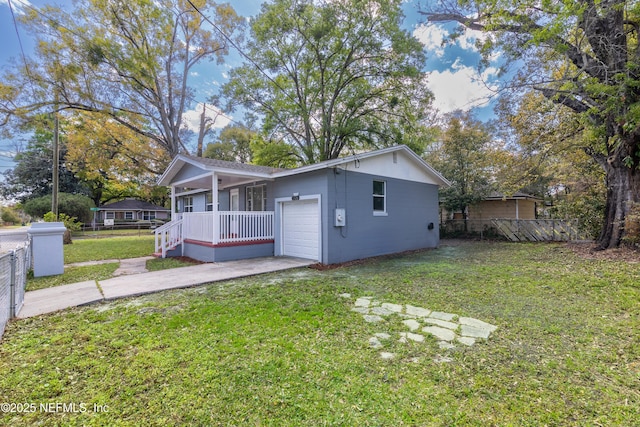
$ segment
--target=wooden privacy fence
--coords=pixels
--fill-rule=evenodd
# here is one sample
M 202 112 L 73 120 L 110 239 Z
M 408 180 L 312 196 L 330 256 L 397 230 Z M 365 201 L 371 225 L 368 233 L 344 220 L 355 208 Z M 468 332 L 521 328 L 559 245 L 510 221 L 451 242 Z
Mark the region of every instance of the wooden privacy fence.
M 579 232 L 577 220 L 538 219 L 534 220 L 493 219 L 492 224 L 498 231 L 508 239 L 515 242 L 526 241 L 534 242 L 539 241 L 567 241 L 578 240 L 584 237 Z

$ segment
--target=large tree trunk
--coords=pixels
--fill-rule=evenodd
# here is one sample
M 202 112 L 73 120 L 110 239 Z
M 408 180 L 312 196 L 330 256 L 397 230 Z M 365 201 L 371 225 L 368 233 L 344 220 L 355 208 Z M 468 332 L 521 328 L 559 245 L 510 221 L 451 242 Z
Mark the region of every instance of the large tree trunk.
M 618 247 L 622 242 L 627 232 L 625 225 L 625 221 L 634 203 L 640 202 L 640 170 L 635 167 L 630 168 L 623 164 L 622 155 L 618 154 L 615 158 L 610 160 L 606 166 L 606 179 L 607 189 L 604 224 L 603 229 L 597 242 L 599 249 L 605 249 Z

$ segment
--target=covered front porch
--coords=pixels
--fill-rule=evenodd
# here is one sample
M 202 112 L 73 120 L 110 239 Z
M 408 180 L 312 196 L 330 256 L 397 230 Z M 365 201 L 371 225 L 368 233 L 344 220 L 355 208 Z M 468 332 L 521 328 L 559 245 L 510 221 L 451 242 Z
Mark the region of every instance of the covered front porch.
M 227 162 L 213 159 L 193 158 L 189 156 L 178 156 L 160 179 L 160 184 L 171 186 L 171 221 L 155 231 L 156 253 L 160 256 L 187 256 L 204 261 L 217 261 L 273 255 L 274 227 L 274 212 L 266 209 L 266 182 L 271 181 L 270 174 L 273 168 Z

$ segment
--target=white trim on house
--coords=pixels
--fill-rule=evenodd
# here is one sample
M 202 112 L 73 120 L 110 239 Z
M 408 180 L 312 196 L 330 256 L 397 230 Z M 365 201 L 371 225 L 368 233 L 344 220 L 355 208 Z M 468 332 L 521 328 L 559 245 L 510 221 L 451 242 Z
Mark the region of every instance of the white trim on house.
M 197 188 L 199 189 L 194 189 L 182 192 L 176 192 L 175 195 L 176 198 L 185 196 L 190 195 L 202 193 L 206 192 L 211 191 L 210 189 L 202 188 Z
M 405 145 L 399 145 L 365 153 L 339 158 L 297 168 L 273 173 L 271 176 L 277 178 L 289 176 L 318 170 L 343 166 L 348 167 L 349 163 L 354 163 L 353 168 L 360 172 L 374 174 L 383 176 L 424 182 L 424 177 L 420 177 L 410 173 L 409 169 L 402 167 L 398 168 L 390 174 L 388 168 L 390 165 L 383 165 L 379 163 L 381 158 L 390 153 L 396 154 L 392 159 L 392 164 L 398 164 L 397 152 L 405 153 L 410 160 L 425 170 L 430 177 L 431 183 L 444 187 L 448 187 L 452 184 L 424 160 Z M 363 165 L 362 160 L 368 160 L 369 165 Z M 372 162 L 371 159 L 378 159 Z
M 318 170 L 341 167 L 346 168 L 352 163 L 352 167 L 361 172 L 421 182 L 428 182 L 444 187 L 449 187 L 451 183 L 419 156 L 405 145 L 399 145 L 370 152 L 343 157 L 297 168 L 284 170 L 205 159 L 201 161 L 187 156 L 181 155 L 176 156 L 162 175 L 158 180 L 158 185 L 166 185 L 179 186 L 206 178 L 215 172 L 219 176 L 246 177 L 245 180 L 220 185 L 221 189 L 243 185 L 256 181 L 271 181 L 277 178 L 291 176 Z M 170 181 L 185 163 L 209 172 L 175 182 Z M 408 168 L 399 163 L 398 153 L 402 153 L 417 168 Z M 388 153 L 392 156 L 392 162 L 388 164 L 381 163 Z M 399 166 L 388 169 L 392 165 Z

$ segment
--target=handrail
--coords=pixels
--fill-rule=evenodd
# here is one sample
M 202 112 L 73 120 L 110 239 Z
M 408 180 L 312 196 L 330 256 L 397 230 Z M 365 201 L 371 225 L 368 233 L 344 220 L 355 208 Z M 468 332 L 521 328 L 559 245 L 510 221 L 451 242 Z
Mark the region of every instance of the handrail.
M 183 219 L 171 221 L 158 228 L 154 231 L 155 253 L 161 253 L 162 258 L 166 258 L 167 251 L 183 243 L 183 232 L 182 234 Z

